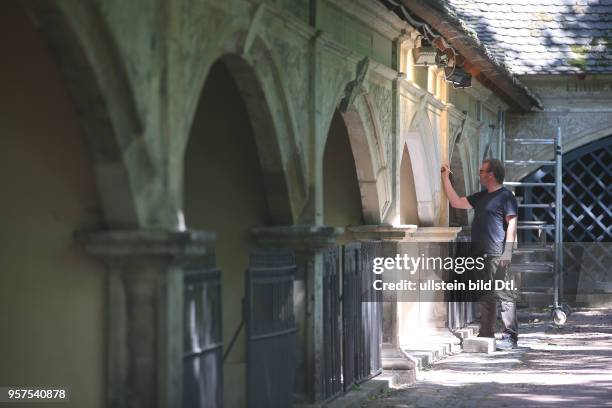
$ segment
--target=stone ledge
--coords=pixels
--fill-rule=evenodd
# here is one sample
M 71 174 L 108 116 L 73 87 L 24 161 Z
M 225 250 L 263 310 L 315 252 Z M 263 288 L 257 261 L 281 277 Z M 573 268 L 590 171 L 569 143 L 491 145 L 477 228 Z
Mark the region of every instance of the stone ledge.
M 339 228 L 326 226 L 306 225 L 292 225 L 290 226 L 262 227 L 258 227 L 251 229 L 250 233 L 253 240 L 260 245 L 266 245 L 286 247 L 288 246 L 296 250 L 320 250 L 334 245 L 336 238 L 344 233 L 344 228 Z
M 140 230 L 113 230 L 91 231 L 79 231 L 74 234 L 74 238 L 78 241 L 84 243 L 86 251 L 90 254 L 94 255 L 118 257 L 127 256 L 131 257 L 138 256 L 204 256 L 211 253 L 215 238 L 215 234 L 205 231 L 181 231 L 149 230 L 144 229 Z
M 352 233 L 354 238 L 357 240 L 371 240 L 394 241 L 399 241 L 404 240 L 408 233 L 413 232 L 417 230 L 417 225 L 412 225 L 394 226 L 386 224 L 382 224 L 378 225 L 367 225 L 347 227 L 347 230 Z
M 419 228 L 406 234 L 406 241 L 417 242 L 449 242 L 456 239 L 462 228 L 460 227 L 419 227 Z

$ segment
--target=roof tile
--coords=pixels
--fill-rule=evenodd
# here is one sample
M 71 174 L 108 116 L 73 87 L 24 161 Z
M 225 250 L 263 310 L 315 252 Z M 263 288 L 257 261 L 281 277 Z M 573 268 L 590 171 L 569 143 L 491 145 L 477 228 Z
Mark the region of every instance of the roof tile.
M 589 72 L 612 73 L 612 0 L 540 0 L 534 5 L 532 0 L 443 0 L 467 26 L 476 32 L 480 41 L 485 45 L 492 55 L 516 74 Z

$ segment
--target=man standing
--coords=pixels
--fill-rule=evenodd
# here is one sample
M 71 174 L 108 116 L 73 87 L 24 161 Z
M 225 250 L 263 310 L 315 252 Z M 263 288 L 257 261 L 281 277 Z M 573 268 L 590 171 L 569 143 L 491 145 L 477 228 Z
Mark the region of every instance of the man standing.
M 474 194 L 467 197 L 459 197 L 452 186 L 449 176 L 449 165 L 444 165 L 441 170 L 444 188 L 447 196 L 452 207 L 460 209 L 475 209 L 471 232 L 473 256 L 480 256 L 485 258 L 485 280 L 503 280 L 507 282 L 513 278 L 510 274 L 510 263 L 514 244 L 516 240 L 517 212 L 517 203 L 513 194 L 503 186 L 505 171 L 501 162 L 496 159 L 487 159 L 482 162 L 479 173 L 480 183 L 486 190 Z M 481 325 L 479 337 L 494 337 L 495 325 L 497 314 L 497 299 L 501 300 L 501 312 L 504 330 L 501 342 L 497 342 L 497 349 L 505 350 L 516 348 L 518 337 L 518 323 L 516 313 L 516 301 L 517 291 L 501 290 L 487 293 L 479 299 L 481 311 Z

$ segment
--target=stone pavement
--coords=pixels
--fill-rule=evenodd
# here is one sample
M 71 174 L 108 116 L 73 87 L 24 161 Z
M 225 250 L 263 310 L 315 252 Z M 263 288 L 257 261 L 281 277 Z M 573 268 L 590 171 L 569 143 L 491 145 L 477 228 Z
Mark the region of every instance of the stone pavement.
M 612 309 L 580 309 L 571 314 L 565 326 L 558 328 L 552 324 L 549 313 L 531 313 L 519 317 L 521 321 L 519 347 L 515 350 L 490 354 L 478 354 L 462 353 L 451 356 L 435 364 L 423 373 L 422 379 L 412 386 L 390 391 L 362 405 L 371 408 L 446 407 L 597 407 L 612 406 Z

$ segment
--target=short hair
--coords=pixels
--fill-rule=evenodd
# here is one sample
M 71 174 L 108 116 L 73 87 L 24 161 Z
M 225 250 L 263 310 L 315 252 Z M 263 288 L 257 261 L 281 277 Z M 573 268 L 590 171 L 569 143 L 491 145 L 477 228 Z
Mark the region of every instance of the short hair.
M 488 171 L 493 173 L 497 182 L 500 184 L 502 184 L 505 178 L 505 170 L 503 165 L 501 161 L 497 159 L 493 158 L 489 158 L 484 160 L 483 159 L 483 163 L 488 163 L 489 167 L 488 166 Z

